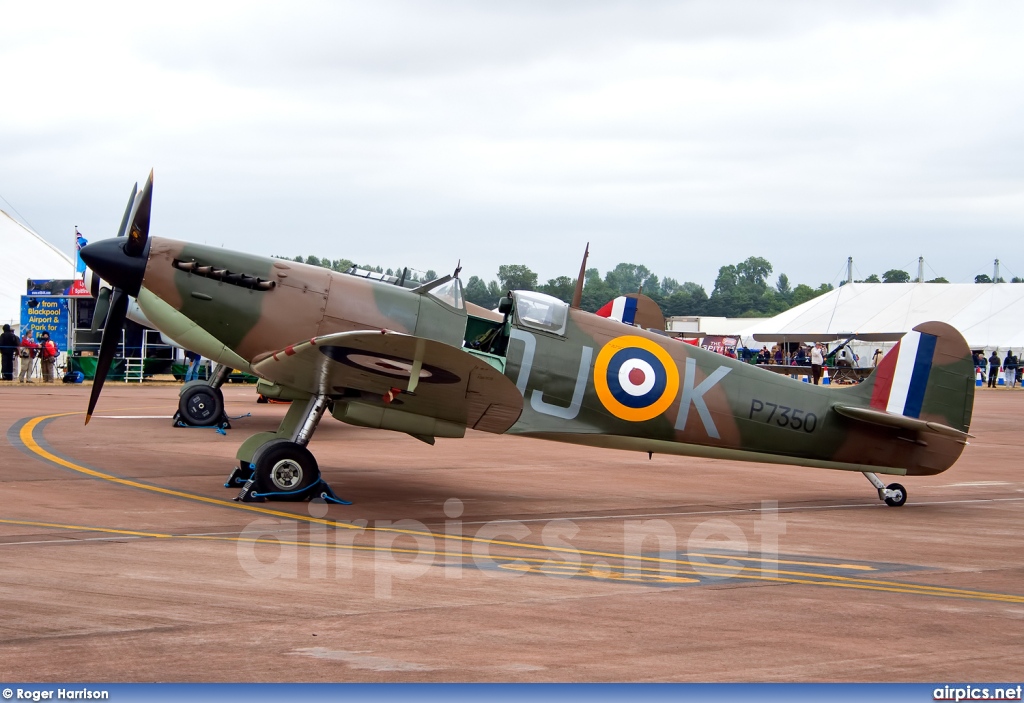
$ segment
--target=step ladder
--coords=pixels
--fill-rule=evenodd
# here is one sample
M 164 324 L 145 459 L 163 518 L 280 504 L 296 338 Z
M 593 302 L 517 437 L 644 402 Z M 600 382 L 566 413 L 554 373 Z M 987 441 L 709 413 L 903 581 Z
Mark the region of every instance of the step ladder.
M 124 383 L 135 382 L 142 383 L 144 376 L 144 360 L 141 358 L 125 358 L 124 361 L 125 366 Z

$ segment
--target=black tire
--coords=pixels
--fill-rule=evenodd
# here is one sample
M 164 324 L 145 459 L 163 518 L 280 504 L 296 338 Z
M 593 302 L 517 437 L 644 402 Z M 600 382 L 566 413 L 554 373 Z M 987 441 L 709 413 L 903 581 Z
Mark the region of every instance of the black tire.
M 889 490 L 898 492 L 898 496 L 885 498 L 885 503 L 891 507 L 899 507 L 905 505 L 907 498 L 907 491 L 900 483 L 893 483 L 885 487 Z
M 188 425 L 203 427 L 219 425 L 224 412 L 224 403 L 221 391 L 206 385 L 195 385 L 184 390 L 179 399 L 179 413 L 182 420 Z
M 305 500 L 309 489 L 319 481 L 320 473 L 316 460 L 307 448 L 289 441 L 274 441 L 260 448 L 254 457 L 255 470 L 254 481 L 257 493 L 264 497 L 288 500 Z

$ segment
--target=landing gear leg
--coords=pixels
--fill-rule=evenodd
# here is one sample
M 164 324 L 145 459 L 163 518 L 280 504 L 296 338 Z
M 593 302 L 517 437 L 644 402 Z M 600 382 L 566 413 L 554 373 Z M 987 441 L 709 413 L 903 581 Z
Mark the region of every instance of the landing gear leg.
M 210 382 L 202 381 L 192 381 L 184 386 L 179 395 L 178 409 L 173 419 L 173 426 L 178 427 L 218 427 L 222 429 L 230 429 L 230 422 L 224 411 L 223 393 L 220 389 L 233 370 L 229 367 L 220 364 Z
M 322 480 L 317 463 L 307 446 L 329 403 L 327 395 L 314 395 L 304 403 L 294 401 L 277 432 L 257 434 L 247 440 L 237 454 L 240 464 L 226 483 L 226 487 L 244 482 L 237 499 L 244 502 L 269 500 L 296 501 L 307 500 L 318 495 L 326 500 L 343 503 Z
M 863 472 L 864 475 L 878 491 L 879 499 L 884 501 L 889 507 L 899 507 L 905 504 L 908 495 L 906 489 L 900 483 L 892 483 L 887 486 L 872 472 Z

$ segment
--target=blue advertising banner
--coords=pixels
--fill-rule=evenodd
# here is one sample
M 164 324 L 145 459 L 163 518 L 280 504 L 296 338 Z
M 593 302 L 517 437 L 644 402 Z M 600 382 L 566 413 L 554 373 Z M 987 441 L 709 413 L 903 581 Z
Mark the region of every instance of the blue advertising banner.
M 27 279 L 27 296 L 59 296 L 90 297 L 90 292 L 84 287 L 84 282 L 80 279 Z
M 68 299 L 64 297 L 43 297 L 21 296 L 21 335 L 30 330 L 34 339 L 42 332 L 48 332 L 52 341 L 56 344 L 61 352 L 68 351 L 69 310 Z

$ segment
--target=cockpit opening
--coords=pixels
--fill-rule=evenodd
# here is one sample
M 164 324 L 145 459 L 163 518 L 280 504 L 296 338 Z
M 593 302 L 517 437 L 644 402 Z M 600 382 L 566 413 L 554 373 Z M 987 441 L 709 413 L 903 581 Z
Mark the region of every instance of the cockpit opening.
M 530 291 L 514 291 L 513 295 L 516 318 L 519 325 L 526 328 L 535 329 L 559 335 L 564 335 L 568 319 L 569 304 L 557 298 L 546 294 Z

